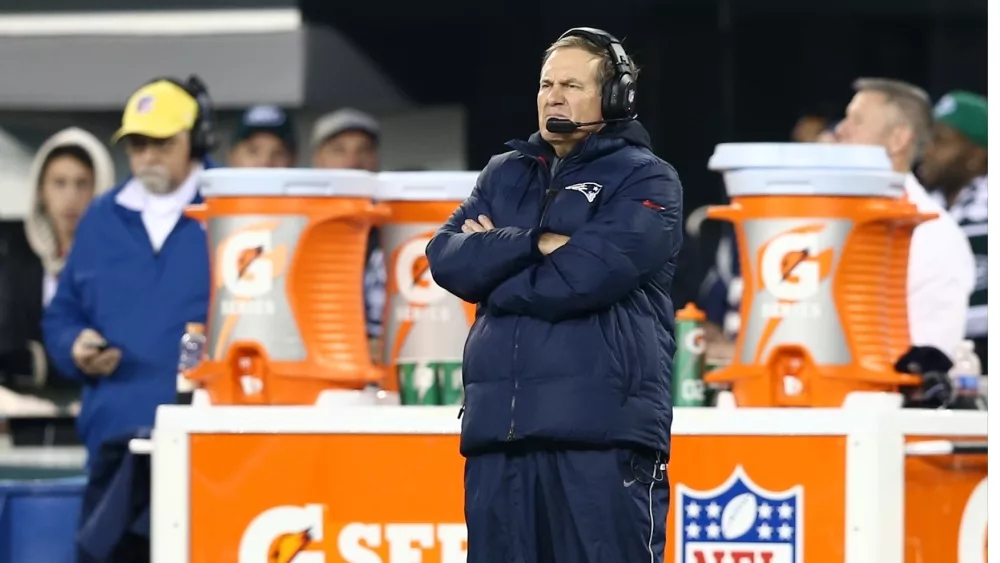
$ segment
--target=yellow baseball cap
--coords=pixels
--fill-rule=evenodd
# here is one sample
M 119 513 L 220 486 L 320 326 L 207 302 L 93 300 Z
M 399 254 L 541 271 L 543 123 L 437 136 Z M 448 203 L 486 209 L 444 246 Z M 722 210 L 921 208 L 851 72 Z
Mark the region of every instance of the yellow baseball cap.
M 194 97 L 177 84 L 167 80 L 160 80 L 142 87 L 129 98 L 123 114 L 121 128 L 112 136 L 112 142 L 116 143 L 124 136 L 134 134 L 141 135 L 157 139 L 166 139 L 184 131 L 192 129 L 198 115 L 198 104 Z

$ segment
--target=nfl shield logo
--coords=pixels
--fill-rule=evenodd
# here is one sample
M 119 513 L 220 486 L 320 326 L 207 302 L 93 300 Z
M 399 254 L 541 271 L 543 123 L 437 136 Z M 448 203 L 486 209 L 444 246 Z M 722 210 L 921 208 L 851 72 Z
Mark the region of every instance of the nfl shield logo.
M 708 491 L 696 491 L 681 484 L 677 485 L 675 563 L 803 563 L 803 491 L 800 485 L 781 492 L 769 491 L 755 484 L 747 475 L 741 465 L 737 466 L 731 476 L 720 486 Z
M 136 113 L 140 114 L 144 114 L 149 112 L 152 108 L 153 104 L 153 97 L 147 95 L 139 99 L 136 104 Z

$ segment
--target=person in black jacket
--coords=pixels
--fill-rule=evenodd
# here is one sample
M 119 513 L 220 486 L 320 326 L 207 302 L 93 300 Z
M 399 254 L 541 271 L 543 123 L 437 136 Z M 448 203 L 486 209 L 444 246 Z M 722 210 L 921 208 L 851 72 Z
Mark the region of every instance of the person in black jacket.
M 41 321 L 43 309 L 52 298 L 79 220 L 95 195 L 111 188 L 114 183 L 114 167 L 109 152 L 99 140 L 82 129 L 70 128 L 59 132 L 41 145 L 30 170 L 28 188 L 33 192 L 32 203 L 25 221 L 6 221 L 0 224 L 0 384 L 21 392 L 54 396 L 75 395 L 78 387 L 54 376 L 42 344 Z
M 463 367 L 466 402 L 462 419 L 461 453 L 466 457 L 465 502 L 469 563 L 542 562 L 601 563 L 663 561 L 669 489 L 666 472 L 672 419 L 671 369 L 675 343 L 671 288 L 682 238 L 682 189 L 675 169 L 652 153 L 647 132 L 634 118 L 635 68 L 618 41 L 599 29 L 579 28 L 568 31 L 545 52 L 537 100 L 540 131 L 527 140 L 507 143 L 513 151 L 494 157 L 483 171 L 472 194 L 428 243 L 427 253 L 434 281 L 455 295 L 479 306 L 466 345 Z

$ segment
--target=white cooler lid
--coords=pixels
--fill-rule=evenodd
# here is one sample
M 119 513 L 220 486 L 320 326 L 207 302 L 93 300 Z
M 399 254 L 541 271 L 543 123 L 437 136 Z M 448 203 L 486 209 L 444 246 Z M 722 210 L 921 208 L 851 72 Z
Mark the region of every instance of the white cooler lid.
M 198 177 L 199 188 L 203 197 L 356 197 L 372 199 L 378 182 L 377 175 L 367 171 L 351 170 L 328 170 L 297 168 L 214 168 L 203 171 Z
M 379 174 L 379 184 L 375 198 L 381 201 L 450 201 L 461 202 L 468 198 L 476 184 L 479 173 L 462 171 L 430 171 L 426 172 L 387 172 Z
M 877 146 L 815 143 L 723 143 L 717 145 L 708 165 L 710 170 L 722 171 L 751 168 L 811 168 L 891 171 L 891 163 L 885 149 Z
M 801 143 L 725 143 L 717 145 L 708 165 L 709 169 L 724 172 L 727 192 L 731 197 L 757 195 L 805 195 L 870 197 L 902 197 L 905 175 L 893 172 L 887 153 L 882 147 L 861 145 Z

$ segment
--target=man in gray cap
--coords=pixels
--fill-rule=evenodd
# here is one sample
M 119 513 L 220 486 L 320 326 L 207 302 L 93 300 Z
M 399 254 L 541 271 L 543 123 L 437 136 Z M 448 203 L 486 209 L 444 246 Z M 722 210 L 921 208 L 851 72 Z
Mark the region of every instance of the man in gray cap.
M 325 115 L 319 118 L 313 128 L 311 139 L 312 149 L 312 164 L 314 168 L 337 169 L 357 169 L 375 172 L 379 171 L 379 140 L 380 134 L 378 122 L 371 116 L 358 110 L 346 108 Z
M 311 134 L 312 167 L 324 169 L 352 169 L 379 172 L 379 140 L 380 134 L 378 122 L 370 115 L 355 109 L 346 108 L 322 116 L 316 121 Z M 386 296 L 386 275 L 382 250 L 378 246 L 378 233 L 374 230 L 369 238 L 368 253 L 364 278 L 364 292 L 367 332 L 373 357 L 377 357 L 382 333 L 382 318 Z

